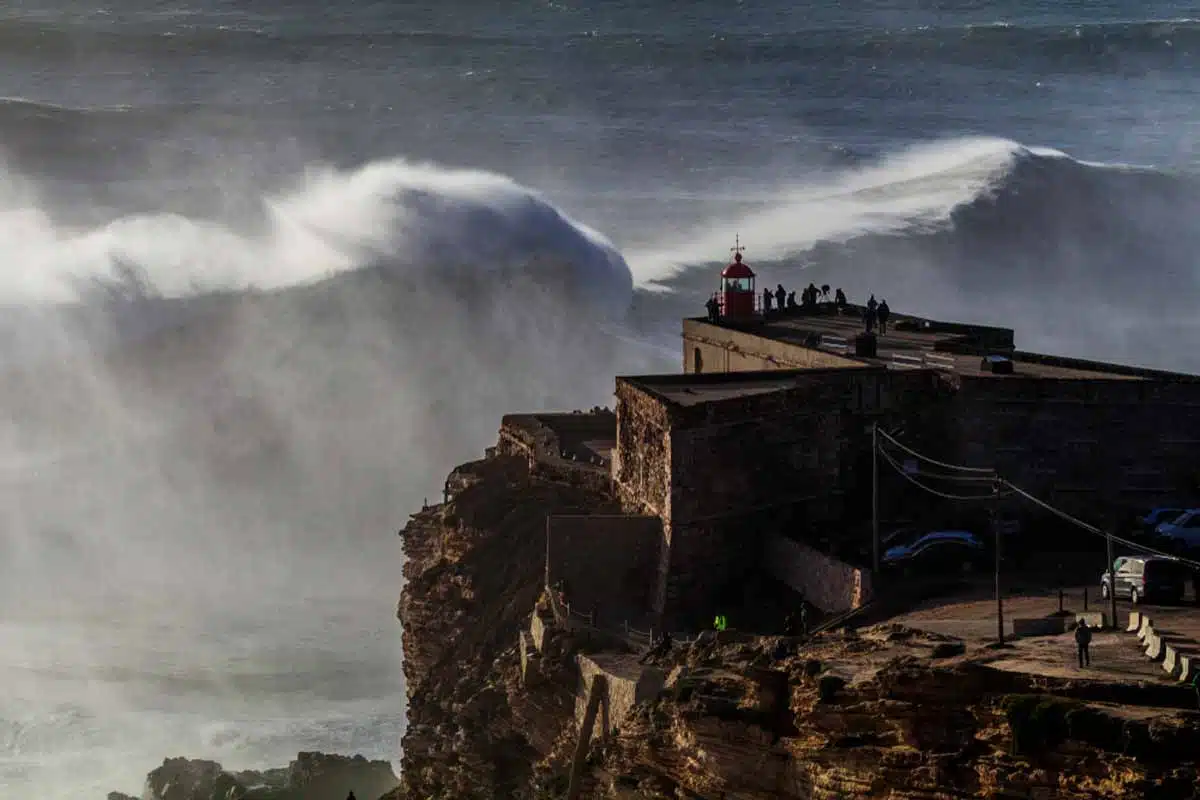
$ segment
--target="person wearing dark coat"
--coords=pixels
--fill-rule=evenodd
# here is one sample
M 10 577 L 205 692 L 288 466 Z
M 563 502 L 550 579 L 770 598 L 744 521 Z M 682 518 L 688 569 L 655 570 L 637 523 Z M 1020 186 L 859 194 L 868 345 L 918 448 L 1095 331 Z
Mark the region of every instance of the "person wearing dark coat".
M 839 307 L 843 307 L 847 305 L 848 301 L 843 289 L 839 287 L 836 289 L 835 296 L 835 305 Z
M 763 298 L 763 310 L 764 314 L 771 310 L 772 294 L 769 288 L 764 288 L 762 296 Z
M 886 298 L 880 302 L 877 311 L 877 318 L 879 323 L 880 335 L 886 335 L 887 329 L 887 323 L 890 316 L 890 309 L 887 303 Z
M 785 308 L 787 293 L 782 284 L 778 284 L 775 294 L 776 307 L 782 310 Z
M 1081 620 L 1075 631 L 1074 635 L 1077 646 L 1077 651 L 1079 667 L 1083 668 L 1090 665 L 1090 658 L 1089 647 L 1092 637 L 1092 633 L 1090 628 L 1087 624 L 1086 620 Z

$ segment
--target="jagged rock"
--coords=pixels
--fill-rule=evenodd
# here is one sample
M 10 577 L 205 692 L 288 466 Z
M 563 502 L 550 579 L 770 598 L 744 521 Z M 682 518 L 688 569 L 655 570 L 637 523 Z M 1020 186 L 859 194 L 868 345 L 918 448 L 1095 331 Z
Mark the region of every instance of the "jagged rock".
M 147 776 L 143 800 L 344 800 L 351 790 L 361 800 L 374 800 L 397 786 L 399 782 L 387 761 L 371 761 L 358 755 L 352 757 L 303 752 L 284 770 L 227 772 L 218 762 L 180 758 L 167 759 Z M 120 800 L 123 795 L 110 795 L 109 800 Z
M 118 792 L 110 792 L 107 796 L 106 800 L 138 800 L 138 798 L 133 797 L 133 796 Z
M 162 765 L 148 774 L 143 795 L 144 800 L 239 800 L 245 796 L 245 788 L 231 775 L 225 772 L 218 762 L 203 760 L 193 760 L 180 757 L 165 759 Z

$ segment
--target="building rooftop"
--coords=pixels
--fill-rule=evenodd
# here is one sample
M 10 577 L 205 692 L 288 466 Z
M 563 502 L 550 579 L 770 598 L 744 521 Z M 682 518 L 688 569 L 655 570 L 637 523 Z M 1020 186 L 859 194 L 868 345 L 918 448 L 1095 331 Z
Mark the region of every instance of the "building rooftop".
M 770 393 L 797 386 L 816 375 L 830 373 L 843 374 L 847 368 L 828 368 L 822 369 L 775 370 L 717 373 L 644 375 L 640 376 L 624 376 L 617 378 L 675 405 L 687 406 Z M 861 369 L 872 370 L 872 365 L 863 364 Z
M 1190 376 L 1165 371 L 1017 351 L 1012 330 L 998 327 L 936 321 L 893 312 L 886 336 L 877 334 L 877 353 L 875 357 L 861 357 L 854 354 L 854 338 L 863 332 L 862 306 L 848 306 L 840 311 L 830 304 L 823 304 L 815 310 L 790 309 L 758 321 L 746 322 L 720 322 L 715 325 L 775 341 L 829 351 L 866 364 L 898 369 L 933 368 L 956 373 L 961 376 L 999 379 L 1042 378 L 1085 380 L 1198 379 Z M 984 355 L 1002 355 L 1013 361 L 1014 371 L 1008 374 L 995 373 L 982 367 Z M 695 318 L 689 322 L 705 325 L 715 324 L 704 318 Z
M 594 409 L 589 412 L 524 414 L 512 414 L 503 416 L 502 427 L 534 449 L 538 458 L 550 461 L 556 460 L 579 467 L 605 469 L 609 463 L 616 439 L 616 416 L 612 411 L 605 409 Z

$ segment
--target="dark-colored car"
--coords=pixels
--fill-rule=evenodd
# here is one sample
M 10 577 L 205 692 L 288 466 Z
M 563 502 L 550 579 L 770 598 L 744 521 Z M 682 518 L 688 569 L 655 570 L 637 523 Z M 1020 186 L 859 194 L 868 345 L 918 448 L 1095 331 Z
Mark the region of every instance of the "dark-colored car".
M 883 554 L 882 561 L 885 568 L 912 570 L 930 574 L 971 571 L 986 559 L 986 548 L 981 539 L 971 532 L 958 530 L 931 532 L 913 536 L 902 543 L 890 546 Z
M 1171 520 L 1160 523 L 1155 529 L 1155 533 L 1159 537 L 1158 541 L 1171 550 L 1185 552 L 1189 550 L 1200 549 L 1200 509 L 1193 508 L 1184 511 Z
M 1127 597 L 1134 605 L 1143 601 L 1177 603 L 1182 600 L 1186 584 L 1192 578 L 1191 568 L 1174 558 L 1159 556 L 1122 556 L 1114 561 L 1113 570 L 1103 575 L 1101 581 L 1102 596 L 1107 599 L 1113 591 L 1117 597 Z
M 1157 527 L 1162 523 L 1174 521 L 1188 509 L 1184 506 L 1178 507 L 1158 507 L 1150 509 L 1143 515 L 1136 517 L 1133 522 L 1132 533 L 1144 536 L 1150 536 L 1154 534 Z

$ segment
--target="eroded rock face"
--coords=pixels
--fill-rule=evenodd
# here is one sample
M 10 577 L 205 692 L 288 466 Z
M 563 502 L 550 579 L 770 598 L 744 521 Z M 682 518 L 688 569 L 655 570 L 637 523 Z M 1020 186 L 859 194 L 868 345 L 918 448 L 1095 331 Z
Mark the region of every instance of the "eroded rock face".
M 352 790 L 360 800 L 373 800 L 392 790 L 399 783 L 390 765 L 383 761 L 371 761 L 361 756 L 345 756 L 303 752 L 284 770 L 228 772 L 218 762 L 171 757 L 148 775 L 142 800 L 344 800 Z M 126 796 L 115 793 L 109 795 L 109 800 L 122 800 Z
M 536 661 L 524 687 L 519 676 L 518 638 L 543 588 L 546 514 L 618 513 L 615 501 L 589 485 L 572 485 L 531 475 L 527 460 L 509 455 L 495 455 L 457 468 L 447 481 L 448 502 L 417 513 L 401 533 L 406 556 L 405 585 L 397 613 L 403 625 L 404 667 L 409 705 L 403 746 L 403 786 L 393 796 L 420 799 L 512 798 L 524 790 L 539 762 L 566 748 L 564 737 L 573 722 L 575 678 L 568 650 L 555 646 Z
M 788 672 L 792 729 L 760 709 L 763 694 L 753 677 L 772 649 L 718 648 L 691 658 L 671 693 L 656 704 L 639 708 L 617 738 L 605 747 L 596 762 L 607 777 L 601 797 L 703 797 L 836 799 L 877 796 L 899 799 L 1014 796 L 1060 798 L 1162 797 L 1183 800 L 1194 797 L 1200 714 L 1153 707 L 1116 706 L 1070 698 L 1079 689 L 1069 682 L 1005 672 L 968 660 L 946 665 L 911 636 L 903 643 L 868 636 L 846 641 L 820 640 L 797 656 L 775 662 L 774 669 Z M 831 674 L 839 677 L 836 693 L 821 687 Z

